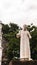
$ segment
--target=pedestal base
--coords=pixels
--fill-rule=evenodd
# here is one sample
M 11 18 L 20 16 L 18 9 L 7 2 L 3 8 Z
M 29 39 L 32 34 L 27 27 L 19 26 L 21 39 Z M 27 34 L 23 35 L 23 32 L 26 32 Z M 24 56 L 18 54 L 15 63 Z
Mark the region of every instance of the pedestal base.
M 8 64 L 11 65 L 37 65 L 37 60 L 35 61 L 23 61 L 15 60 L 17 61 L 12 61 Z

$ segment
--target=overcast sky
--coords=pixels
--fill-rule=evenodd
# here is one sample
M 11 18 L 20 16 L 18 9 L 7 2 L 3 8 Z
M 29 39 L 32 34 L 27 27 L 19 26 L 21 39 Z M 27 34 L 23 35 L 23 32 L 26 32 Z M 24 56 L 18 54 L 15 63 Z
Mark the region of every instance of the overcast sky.
M 0 20 L 4 23 L 14 22 L 15 23 L 21 26 L 24 24 L 28 24 L 35 23 L 33 24 L 37 25 L 37 0 L 0 0 Z

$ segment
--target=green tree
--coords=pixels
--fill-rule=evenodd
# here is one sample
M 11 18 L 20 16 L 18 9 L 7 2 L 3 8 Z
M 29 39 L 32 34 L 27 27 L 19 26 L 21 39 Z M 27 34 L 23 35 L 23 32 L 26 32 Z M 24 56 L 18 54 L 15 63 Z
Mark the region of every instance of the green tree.
M 6 50 L 6 54 L 8 59 L 9 59 L 9 61 L 15 57 L 19 57 L 20 47 L 20 38 L 18 38 L 17 40 L 16 35 L 19 30 L 19 26 L 16 24 L 12 23 L 8 24 L 10 25 L 6 24 L 7 25 L 3 24 L 3 30 L 2 28 L 3 32 L 3 36 L 6 40 L 8 42 Z M 28 27 L 27 27 L 32 37 L 32 39 L 30 41 L 31 51 L 31 55 L 33 59 L 37 59 L 37 27 L 31 24 L 32 25 L 28 25 Z M 22 29 L 21 26 L 20 29 Z
M 19 41 L 21 39 L 17 39 L 16 36 L 16 35 L 19 30 L 19 26 L 17 24 L 11 23 L 8 25 L 3 25 L 3 36 L 6 40 L 8 42 L 6 50 L 6 54 L 8 59 L 9 59 L 9 62 L 12 58 L 16 57 L 19 57 L 19 46 L 20 48 Z M 8 27 L 8 28 L 7 29 L 7 27 Z
M 28 28 L 29 32 L 30 31 L 32 38 L 30 41 L 32 42 L 30 44 L 31 48 L 31 55 L 33 59 L 37 59 L 37 27 L 33 25 L 29 25 Z

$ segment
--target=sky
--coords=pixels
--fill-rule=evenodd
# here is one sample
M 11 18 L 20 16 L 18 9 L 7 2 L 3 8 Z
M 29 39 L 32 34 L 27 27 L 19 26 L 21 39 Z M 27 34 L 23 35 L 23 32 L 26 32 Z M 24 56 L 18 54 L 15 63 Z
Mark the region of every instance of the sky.
M 8 24 L 11 22 L 14 23 L 18 24 L 19 26 L 23 26 L 23 24 L 27 24 L 27 25 L 32 23 L 37 26 L 37 0 L 0 0 L 0 19 L 3 23 Z

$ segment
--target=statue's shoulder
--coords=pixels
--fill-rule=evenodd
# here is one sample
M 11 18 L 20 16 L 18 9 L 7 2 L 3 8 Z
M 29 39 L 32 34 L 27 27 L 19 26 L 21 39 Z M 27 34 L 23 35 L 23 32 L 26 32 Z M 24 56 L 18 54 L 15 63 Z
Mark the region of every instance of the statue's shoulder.
M 27 34 L 29 34 L 30 33 L 27 29 Z
M 28 32 L 30 31 L 26 30 L 27 33 L 30 33 Z
M 29 32 L 28 29 L 27 32 Z

